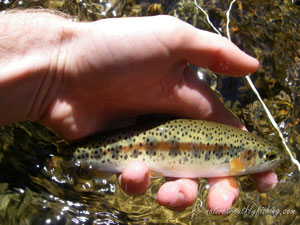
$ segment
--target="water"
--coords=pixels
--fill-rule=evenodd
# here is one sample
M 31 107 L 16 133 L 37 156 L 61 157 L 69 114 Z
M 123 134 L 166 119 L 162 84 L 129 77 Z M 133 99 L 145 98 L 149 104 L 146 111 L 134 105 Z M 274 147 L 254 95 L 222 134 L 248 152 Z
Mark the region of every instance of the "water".
M 183 212 L 174 212 L 158 205 L 155 199 L 156 192 L 165 179 L 155 179 L 145 195 L 138 197 L 131 197 L 122 192 L 117 184 L 115 176 L 108 180 L 100 179 L 95 172 L 82 169 L 69 167 L 57 151 L 57 147 L 62 141 L 47 129 L 35 123 L 24 122 L 0 128 L 0 224 L 122 224 L 126 223 L 137 224 L 154 224 L 158 223 L 173 224 L 300 224 L 300 206 L 299 173 L 293 164 L 288 164 L 277 170 L 279 182 L 276 188 L 267 193 L 258 193 L 253 187 L 252 181 L 247 177 L 239 178 L 241 193 L 230 214 L 221 216 L 211 215 L 206 211 L 207 186 L 205 179 L 200 179 L 199 193 L 197 201 Z M 281 129 L 288 145 L 300 161 L 300 126 L 299 122 L 300 104 L 300 1 L 284 1 L 237 1 L 233 6 L 230 16 L 230 32 L 232 41 L 249 54 L 259 59 L 261 65 L 258 71 L 250 76 Z M 205 17 L 194 5 L 192 0 L 164 0 L 148 1 L 144 0 L 62 1 L 22 1 L 0 0 L 0 9 L 38 7 L 57 9 L 69 14 L 77 20 L 93 20 L 110 17 L 168 14 L 173 15 L 199 28 L 214 32 L 207 22 Z M 204 77 L 228 107 L 244 121 L 248 129 L 255 132 L 280 146 L 278 135 L 268 120 L 261 105 L 243 78 L 232 78 L 220 76 L 203 69 Z M 231 1 L 212 0 L 198 2 L 208 14 L 212 22 L 222 34 L 226 35 L 226 13 Z

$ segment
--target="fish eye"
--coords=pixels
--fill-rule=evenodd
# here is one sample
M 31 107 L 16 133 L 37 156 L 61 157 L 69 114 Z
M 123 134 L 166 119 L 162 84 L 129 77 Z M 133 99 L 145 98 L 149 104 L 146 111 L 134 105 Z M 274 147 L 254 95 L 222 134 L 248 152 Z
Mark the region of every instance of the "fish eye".
M 271 151 L 266 153 L 265 156 L 266 159 L 269 160 L 273 160 L 277 158 L 277 152 L 273 150 L 271 150 Z

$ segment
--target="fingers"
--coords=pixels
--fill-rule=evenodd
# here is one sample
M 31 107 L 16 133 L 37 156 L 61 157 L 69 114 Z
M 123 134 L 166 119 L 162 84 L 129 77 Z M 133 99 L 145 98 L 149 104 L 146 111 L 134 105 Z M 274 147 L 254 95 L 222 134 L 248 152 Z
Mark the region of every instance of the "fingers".
M 186 48 L 184 50 L 186 53 L 187 61 L 196 66 L 201 67 L 208 68 L 213 71 L 219 73 L 226 75 L 230 75 L 235 76 L 246 75 L 255 72 L 259 66 L 259 62 L 254 58 L 248 55 L 239 49 L 239 48 L 226 38 L 216 34 L 201 30 L 196 29 L 192 27 L 188 30 L 190 30 L 190 34 L 186 32 L 185 39 L 185 45 L 182 45 Z
M 234 202 L 237 198 L 239 194 L 239 188 L 235 178 L 231 177 L 226 177 L 222 178 L 209 178 L 208 181 L 209 185 L 210 185 L 208 193 L 208 197 L 207 201 L 208 207 L 211 212 L 215 214 L 223 214 L 227 212 L 231 207 Z
M 168 207 L 170 209 L 178 211 L 183 210 L 194 203 L 197 197 L 198 185 L 198 179 L 185 179 L 177 179 L 167 182 L 162 185 L 157 194 L 157 200 L 160 205 Z M 226 177 L 222 178 L 209 178 L 207 179 L 209 187 L 207 202 L 208 208 L 213 214 L 223 214 L 227 212 L 238 197 L 239 193 L 239 188 L 236 180 L 232 177 Z M 138 195 L 144 193 L 150 185 L 149 169 L 145 164 L 139 161 L 135 161 L 128 164 L 124 169 L 121 176 L 119 178 L 120 185 L 124 191 L 131 195 Z M 259 192 L 265 192 L 275 187 L 278 181 L 277 176 L 273 171 L 268 171 L 260 173 L 249 175 L 253 178 L 255 186 Z
M 239 194 L 239 190 L 238 185 L 234 177 L 226 177 L 224 178 L 211 178 L 207 180 L 210 186 L 208 194 L 208 207 L 213 213 L 218 214 L 223 214 L 227 212 L 231 207 L 234 202 L 237 198 Z M 268 171 L 260 173 L 249 175 L 253 178 L 256 189 L 261 192 L 266 192 L 275 187 L 278 182 L 277 174 L 272 171 Z
M 267 171 L 265 172 L 259 173 L 250 175 L 254 182 L 254 184 L 257 190 L 261 192 L 266 192 L 275 187 L 278 182 L 278 178 L 275 172 L 273 171 Z
M 197 197 L 198 185 L 198 179 L 175 179 L 177 180 L 167 182 L 164 184 L 162 186 L 159 190 L 157 194 L 157 200 L 160 205 L 168 207 L 170 209 L 178 211 L 183 210 L 187 207 L 193 204 Z
M 159 204 L 167 207 L 173 210 L 182 210 L 191 205 L 195 200 L 197 196 L 198 186 L 198 179 L 178 179 L 173 181 L 167 182 L 159 189 L 157 196 L 157 200 Z M 138 195 L 144 193 L 150 185 L 149 170 L 147 166 L 143 163 L 139 161 L 135 161 L 128 164 L 124 169 L 122 173 L 119 177 L 119 182 L 122 189 L 127 193 L 131 195 Z
M 242 51 L 228 39 L 217 34 L 197 29 L 189 24 L 173 17 L 169 16 L 153 16 L 151 17 L 101 20 L 101 26 L 107 26 L 111 27 L 113 25 L 119 28 L 110 30 L 110 34 L 113 34 L 112 38 L 131 32 L 141 36 L 138 38 L 131 39 L 130 45 L 127 37 L 122 45 L 130 46 L 134 45 L 135 49 L 129 49 L 136 53 L 132 57 L 137 56 L 136 60 L 143 57 L 138 57 L 141 51 L 136 52 L 135 51 L 141 48 L 148 49 L 142 53 L 148 52 L 151 57 L 155 56 L 155 58 L 160 57 L 172 56 L 173 59 L 177 57 L 180 61 L 184 60 L 196 66 L 201 67 L 208 68 L 215 72 L 227 75 L 237 76 L 244 75 L 255 72 L 259 65 L 258 61 Z M 166 47 L 164 50 L 161 46 Z M 148 43 L 145 45 L 145 40 Z M 133 36 L 129 35 L 128 38 Z
M 130 163 L 123 169 L 121 176 L 120 174 L 119 179 L 119 181 L 120 185 L 125 192 L 132 195 L 136 195 L 144 193 L 150 185 L 149 170 L 147 166 L 143 163 L 139 161 L 134 161 Z

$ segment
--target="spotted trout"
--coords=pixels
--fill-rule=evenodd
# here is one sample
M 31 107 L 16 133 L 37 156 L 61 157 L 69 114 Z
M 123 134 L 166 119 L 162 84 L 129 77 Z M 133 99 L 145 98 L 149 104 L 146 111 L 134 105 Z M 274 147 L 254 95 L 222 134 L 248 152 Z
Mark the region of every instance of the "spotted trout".
M 98 134 L 76 142 L 67 147 L 73 152 L 73 160 L 80 165 L 85 165 L 103 171 L 116 173 L 120 173 L 128 162 L 139 160 L 145 163 L 149 168 L 154 173 L 169 177 L 202 178 L 214 177 L 235 176 L 261 172 L 272 169 L 278 165 L 282 158 L 279 149 L 269 142 L 253 133 L 251 133 L 229 126 L 207 121 L 184 119 L 172 119 L 172 120 L 130 127 Z

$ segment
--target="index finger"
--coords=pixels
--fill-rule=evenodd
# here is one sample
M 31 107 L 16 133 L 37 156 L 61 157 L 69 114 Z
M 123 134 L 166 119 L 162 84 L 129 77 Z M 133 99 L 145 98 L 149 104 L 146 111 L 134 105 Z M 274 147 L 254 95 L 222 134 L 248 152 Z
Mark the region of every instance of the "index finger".
M 194 65 L 198 67 L 203 67 L 208 68 L 213 71 L 219 73 L 226 75 L 230 75 L 235 76 L 246 75 L 255 72 L 259 66 L 259 62 L 254 58 L 248 55 L 242 51 L 228 39 L 219 35 L 202 30 L 198 30 L 194 28 L 190 29 L 191 35 L 186 35 L 187 42 L 191 44 L 186 45 L 187 61 Z
M 246 54 L 228 39 L 217 34 L 198 29 L 187 23 L 172 17 L 160 16 L 151 17 L 152 21 L 159 20 L 159 24 L 157 28 L 160 32 L 159 39 L 170 51 L 178 55 L 189 63 L 199 67 L 209 68 L 212 71 L 226 75 L 237 76 L 246 75 L 255 72 L 259 66 L 259 62 L 254 58 Z M 170 36 L 161 34 L 172 34 L 172 41 L 170 41 Z M 160 30 L 159 27 L 164 27 L 164 32 L 161 32 L 162 28 Z

